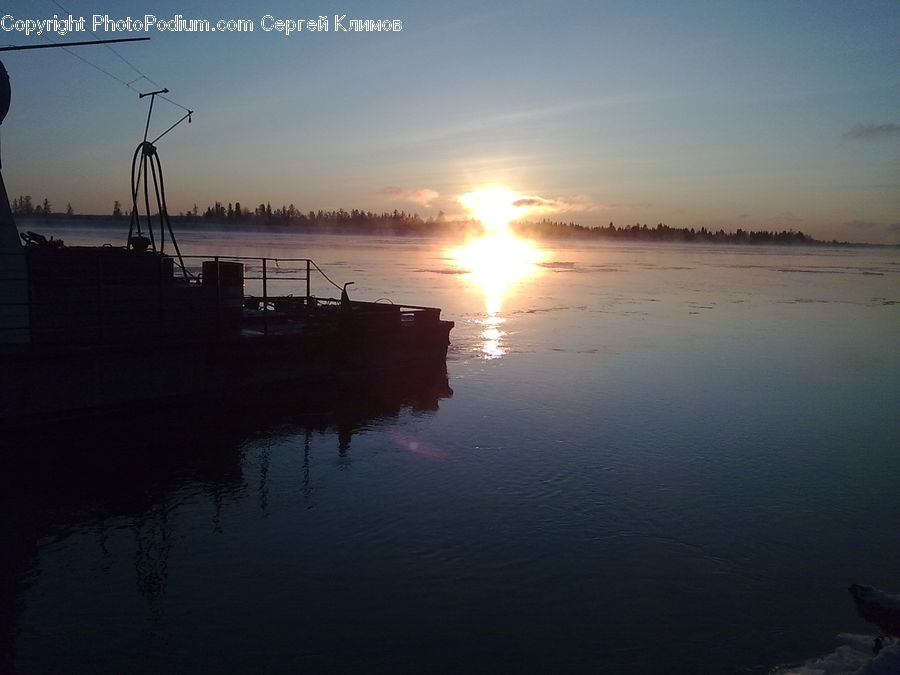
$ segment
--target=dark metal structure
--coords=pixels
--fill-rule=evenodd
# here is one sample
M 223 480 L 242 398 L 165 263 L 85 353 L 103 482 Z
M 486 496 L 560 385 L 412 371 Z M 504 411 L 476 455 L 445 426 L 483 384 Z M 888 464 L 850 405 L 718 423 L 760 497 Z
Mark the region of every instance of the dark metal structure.
M 145 133 L 132 160 L 132 214 L 126 246 L 69 247 L 29 232 L 20 238 L 0 175 L 0 370 L 0 426 L 33 422 L 119 407 L 131 408 L 155 401 L 266 389 L 293 381 L 317 386 L 347 376 L 377 378 L 385 369 L 444 365 L 453 322 L 441 321 L 439 308 L 352 301 L 346 287 L 333 282 L 312 260 L 237 257 L 199 258 L 181 255 L 168 217 L 162 168 L 155 143 L 194 112 L 184 107 L 186 114 L 152 141 L 148 140 L 154 100 L 168 90 L 148 92 L 150 102 Z M 314 296 L 311 280 L 315 277 L 341 291 L 340 299 Z M 7 113 L 10 97 L 9 78 L 0 63 L 0 112 Z M 275 296 L 269 287 L 277 282 L 289 293 Z M 176 257 L 165 252 L 167 233 Z M 158 234 L 154 234 L 153 201 L 158 219 Z

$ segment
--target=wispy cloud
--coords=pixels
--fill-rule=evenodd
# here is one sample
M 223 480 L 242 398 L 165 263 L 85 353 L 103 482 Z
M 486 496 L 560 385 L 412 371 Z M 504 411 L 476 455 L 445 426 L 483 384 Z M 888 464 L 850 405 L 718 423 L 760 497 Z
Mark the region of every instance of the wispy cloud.
M 627 93 L 594 97 L 557 104 L 528 106 L 515 109 L 505 109 L 443 124 L 433 123 L 418 131 L 403 131 L 402 138 L 405 142 L 417 144 L 435 142 L 445 142 L 455 138 L 496 133 L 500 131 L 507 134 L 511 128 L 527 129 L 529 125 L 546 120 L 556 119 L 576 113 L 659 102 L 663 97 L 657 95 L 637 94 Z
M 773 217 L 767 219 L 767 223 L 798 223 L 803 221 L 803 218 L 789 211 L 784 211 Z
M 434 190 L 426 188 L 409 190 L 393 186 L 389 186 L 376 191 L 378 195 L 391 198 L 414 203 L 429 207 L 431 202 L 439 196 L 438 192 Z
M 735 219 L 738 220 L 744 220 L 750 218 L 750 214 L 746 213 L 742 213 L 742 214 L 736 216 Z
M 850 130 L 841 136 L 846 140 L 875 140 L 896 135 L 900 135 L 900 124 L 892 123 L 884 123 L 880 124 L 857 124 Z
M 858 220 L 854 220 L 843 223 L 843 227 L 846 228 L 859 231 L 870 230 L 878 227 L 878 224 L 870 221 Z
M 587 197 L 581 197 L 573 199 L 550 199 L 537 196 L 521 196 L 512 203 L 513 206 L 519 208 L 527 208 L 528 212 L 533 213 L 549 213 L 578 211 L 580 212 L 591 211 L 601 208 Z
M 611 209 L 630 209 L 635 210 L 653 208 L 653 203 L 646 201 L 640 201 L 638 202 L 632 202 L 626 203 L 614 202 L 606 203 L 603 207 Z
M 896 233 L 900 233 L 900 223 L 892 223 L 887 226 L 887 230 L 890 232 Z

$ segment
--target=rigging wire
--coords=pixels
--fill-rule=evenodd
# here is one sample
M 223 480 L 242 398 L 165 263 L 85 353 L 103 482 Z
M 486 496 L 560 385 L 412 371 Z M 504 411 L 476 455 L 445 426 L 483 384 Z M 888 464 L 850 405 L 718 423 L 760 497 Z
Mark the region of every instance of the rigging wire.
M 106 44 L 105 47 L 136 72 L 141 77 L 135 78 L 138 79 L 144 78 L 155 86 L 160 87 L 162 86 L 155 82 L 140 70 L 130 61 L 112 47 Z M 69 10 L 63 6 L 56 0 L 51 0 L 57 7 L 67 14 L 72 14 Z M 96 32 L 89 28 L 90 33 L 99 39 L 101 38 Z
M 137 93 L 141 93 L 136 87 L 131 86 L 142 79 L 162 90 L 162 86 L 147 75 L 114 48 L 108 44 L 103 45 L 135 72 L 139 76 L 129 81 L 127 81 L 94 64 L 78 54 L 65 47 L 63 49 L 85 63 Z M 188 108 L 165 96 L 159 95 L 160 98 L 181 109 L 188 113 L 192 112 Z M 49 0 L 66 14 L 70 14 L 69 10 L 59 3 L 58 0 Z M 103 39 L 94 31 L 89 28 L 89 32 L 98 39 Z M 44 39 L 52 43 L 56 44 L 54 41 L 45 35 L 43 35 Z
M 45 35 L 42 35 L 44 39 L 52 44 L 59 44 L 63 50 L 80 60 L 89 66 L 106 75 L 134 91 L 138 91 L 127 82 L 97 65 L 89 61 L 76 52 L 61 44 L 56 42 Z
M 331 284 L 336 288 L 343 291 L 343 287 L 338 284 L 328 277 L 326 273 L 313 261 L 309 261 L 314 268 Z
M 153 80 L 139 69 L 130 61 L 110 45 L 106 44 L 104 46 L 139 75 L 139 77 L 132 81 L 132 83 L 143 78 L 155 86 L 161 88 L 163 87 Z M 56 0 L 51 0 L 57 7 L 67 14 L 71 14 L 71 12 Z M 89 28 L 90 33 L 99 39 L 101 38 L 96 32 Z

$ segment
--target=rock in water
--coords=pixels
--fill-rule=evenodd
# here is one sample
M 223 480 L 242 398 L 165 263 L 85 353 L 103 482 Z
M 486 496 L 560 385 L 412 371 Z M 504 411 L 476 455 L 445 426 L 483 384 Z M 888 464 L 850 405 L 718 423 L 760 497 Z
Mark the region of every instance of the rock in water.
M 865 585 L 853 584 L 849 588 L 857 609 L 858 614 L 867 621 L 875 625 L 885 633 L 900 638 L 900 597 L 889 595 L 880 590 Z

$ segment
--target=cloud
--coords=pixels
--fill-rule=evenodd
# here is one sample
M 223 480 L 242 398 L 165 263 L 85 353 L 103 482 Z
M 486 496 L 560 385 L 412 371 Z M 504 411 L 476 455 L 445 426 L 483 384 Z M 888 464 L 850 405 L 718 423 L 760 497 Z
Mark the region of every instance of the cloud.
M 584 112 L 655 104 L 666 99 L 658 94 L 642 94 L 626 93 L 599 96 L 563 103 L 511 109 L 506 105 L 487 114 L 460 120 L 452 119 L 444 120 L 439 124 L 430 124 L 418 130 L 403 130 L 401 141 L 418 145 L 438 141 L 446 141 L 457 138 L 468 140 L 475 134 L 484 134 L 492 132 L 496 129 L 508 132 L 510 128 L 526 128 L 536 123 L 563 118 L 568 115 Z
M 798 223 L 803 221 L 804 219 L 789 211 L 785 211 L 780 213 L 772 218 L 767 219 L 767 222 L 772 223 Z
M 889 137 L 895 135 L 900 135 L 900 124 L 890 123 L 883 123 L 881 124 L 857 124 L 849 131 L 841 136 L 846 140 L 872 140 Z
M 743 213 L 735 217 L 735 219 L 740 220 L 744 220 L 750 218 L 750 214 L 746 213 Z
M 870 230 L 879 226 L 875 223 L 870 221 L 855 220 L 843 223 L 843 227 L 859 231 L 866 230 Z
M 378 195 L 415 203 L 419 204 L 426 207 L 430 207 L 430 202 L 439 197 L 439 193 L 434 190 L 425 188 L 421 189 L 408 190 L 398 187 L 392 186 L 383 188 L 377 191 Z
M 622 203 L 618 202 L 610 202 L 603 205 L 594 205 L 590 210 L 594 208 L 620 209 L 646 209 L 655 207 L 653 203 L 645 201 L 641 201 L 639 202 Z
M 593 203 L 589 198 L 582 196 L 571 200 L 555 199 L 549 199 L 538 196 L 520 196 L 511 205 L 518 208 L 527 208 L 529 212 L 536 213 L 566 212 L 575 211 L 591 211 L 599 208 L 597 204 Z
M 887 230 L 890 232 L 895 232 L 900 233 L 900 223 L 892 223 L 887 226 Z
M 518 207 L 536 207 L 553 208 L 557 202 L 538 197 L 524 197 L 518 199 L 512 203 L 513 206 Z

